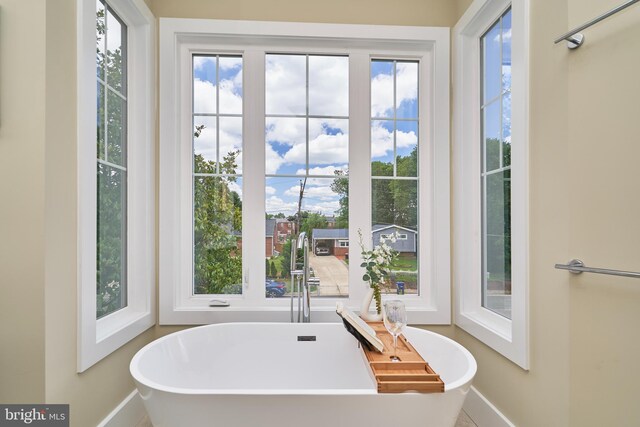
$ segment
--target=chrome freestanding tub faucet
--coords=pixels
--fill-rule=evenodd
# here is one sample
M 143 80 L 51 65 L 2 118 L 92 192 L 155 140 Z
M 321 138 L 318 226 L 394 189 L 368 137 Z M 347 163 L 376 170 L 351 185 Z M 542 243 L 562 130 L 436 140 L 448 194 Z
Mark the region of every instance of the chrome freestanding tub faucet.
M 301 232 L 293 243 L 291 249 L 291 323 L 297 322 L 310 323 L 310 303 L 309 280 L 309 240 L 305 232 Z M 302 269 L 298 269 L 298 250 L 303 250 Z M 297 320 L 294 314 L 294 301 L 297 297 Z

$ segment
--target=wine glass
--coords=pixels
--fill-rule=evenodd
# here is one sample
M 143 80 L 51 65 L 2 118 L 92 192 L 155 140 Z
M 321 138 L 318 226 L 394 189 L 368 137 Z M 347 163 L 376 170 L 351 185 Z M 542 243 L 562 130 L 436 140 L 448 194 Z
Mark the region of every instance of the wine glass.
M 400 361 L 400 358 L 396 356 L 397 350 L 397 339 L 407 325 L 407 318 L 405 306 L 403 302 L 399 300 L 392 300 L 384 302 L 384 314 L 383 316 L 384 324 L 388 332 L 393 336 L 394 348 L 394 353 L 390 360 L 395 362 Z

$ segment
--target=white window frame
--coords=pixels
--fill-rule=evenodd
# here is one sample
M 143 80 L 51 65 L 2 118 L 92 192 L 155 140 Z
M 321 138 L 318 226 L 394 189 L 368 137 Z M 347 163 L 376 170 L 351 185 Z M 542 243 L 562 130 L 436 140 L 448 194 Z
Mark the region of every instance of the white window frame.
M 128 26 L 127 73 L 128 77 L 127 198 L 127 307 L 96 320 L 96 214 L 97 205 L 96 188 L 97 183 L 96 126 L 96 0 L 77 0 L 77 136 L 78 158 L 78 349 L 77 371 L 82 372 L 155 324 L 155 192 L 154 177 L 155 59 L 155 19 L 143 0 L 108 0 L 109 5 Z
M 528 260 L 529 231 L 528 210 L 529 187 L 528 180 L 528 130 L 529 0 L 475 0 L 454 28 L 455 57 L 454 62 L 454 225 L 454 284 L 456 292 L 455 311 L 455 323 L 460 327 L 524 369 L 529 368 L 529 314 L 528 303 L 529 283 Z M 481 290 L 482 259 L 481 170 L 481 122 L 480 107 L 481 85 L 480 38 L 501 16 L 511 6 L 512 10 L 512 67 L 511 116 L 512 134 L 511 161 L 512 316 L 511 320 L 482 307 Z
M 339 240 L 338 243 L 338 247 L 349 247 L 349 241 L 347 240 Z
M 243 137 L 243 241 L 261 242 L 264 238 L 265 159 L 264 140 L 264 83 L 265 52 L 294 53 L 348 54 L 350 58 L 350 117 L 359 116 L 362 120 L 350 121 L 349 174 L 350 197 L 349 240 L 358 242 L 358 229 L 371 231 L 370 122 L 370 60 L 375 57 L 394 57 L 420 60 L 421 72 L 426 80 L 420 85 L 421 139 L 420 171 L 425 171 L 420 180 L 420 229 L 433 238 L 422 248 L 420 255 L 421 283 L 428 283 L 421 296 L 406 296 L 410 322 L 416 324 L 451 324 L 450 294 L 449 141 L 449 30 L 445 28 L 261 22 L 162 18 L 160 22 L 160 179 L 159 242 L 160 324 L 202 324 L 233 321 L 289 321 L 289 299 L 265 298 L 264 245 L 243 245 L 243 295 L 224 296 L 231 301 L 229 307 L 209 307 L 210 295 L 192 295 L 191 203 L 190 174 L 192 161 L 191 144 L 191 73 L 187 66 L 193 53 L 242 53 L 244 58 L 243 77 L 243 94 L 254 93 L 253 102 L 244 104 Z M 358 309 L 367 289 L 362 279 L 363 271 L 352 266 L 360 264 L 360 251 L 356 244 L 350 246 L 349 299 L 339 299 L 352 309 Z M 312 321 L 317 322 L 335 322 L 335 299 L 312 300 Z M 247 149 L 248 141 L 260 141 L 260 148 Z M 364 72 L 368 78 L 357 80 Z M 248 72 L 252 66 L 258 72 Z

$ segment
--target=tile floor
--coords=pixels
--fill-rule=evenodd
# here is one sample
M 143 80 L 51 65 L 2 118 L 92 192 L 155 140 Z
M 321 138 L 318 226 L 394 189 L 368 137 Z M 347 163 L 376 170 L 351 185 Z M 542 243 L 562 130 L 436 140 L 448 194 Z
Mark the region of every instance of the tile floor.
M 469 417 L 464 411 L 461 411 L 457 421 L 455 427 L 478 427 Z M 135 427 L 153 427 L 148 417 L 146 415 L 145 418 L 138 423 Z

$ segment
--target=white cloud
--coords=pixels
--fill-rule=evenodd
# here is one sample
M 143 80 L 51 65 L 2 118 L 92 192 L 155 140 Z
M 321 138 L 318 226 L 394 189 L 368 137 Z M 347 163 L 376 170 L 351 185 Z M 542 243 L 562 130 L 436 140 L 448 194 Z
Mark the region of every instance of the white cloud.
M 266 198 L 266 212 L 271 213 L 278 213 L 282 212 L 286 215 L 293 215 L 297 210 L 297 202 L 293 201 L 285 201 L 280 198 L 276 196 L 271 196 Z
M 194 94 L 194 113 L 214 113 L 216 110 L 216 87 L 213 83 L 196 78 L 194 81 L 194 88 L 193 86 Z
M 374 117 L 393 117 L 393 76 L 390 74 L 379 74 L 372 78 L 371 85 L 371 91 L 372 113 Z M 405 101 L 417 100 L 418 76 L 418 64 L 414 62 L 398 62 L 396 65 L 396 93 L 397 103 L 396 107 L 398 107 Z
M 334 170 L 340 170 L 344 171 L 348 170 L 348 165 L 333 165 L 322 167 L 314 167 L 309 169 L 309 175 L 334 175 Z M 296 170 L 296 174 L 303 174 L 307 172 L 303 169 Z
M 372 158 L 378 158 L 393 154 L 393 132 L 383 127 L 381 123 L 376 121 L 372 126 L 371 132 L 372 134 L 372 145 L 371 149 Z M 396 130 L 396 148 L 405 148 L 414 146 L 419 141 L 414 131 L 406 132 L 400 130 Z
M 266 110 L 267 114 L 304 114 L 306 110 L 306 60 L 304 55 L 267 55 L 266 64 Z
M 275 188 L 270 186 L 266 186 L 265 189 L 265 194 L 270 196 L 276 194 L 276 190 Z
M 304 193 L 304 200 L 315 199 L 323 201 L 333 201 L 338 199 L 338 195 L 332 191 L 330 187 L 332 180 L 325 179 L 326 183 L 323 185 L 311 186 L 308 180 Z M 291 197 L 295 197 L 297 199 L 299 196 L 300 187 L 296 185 L 291 187 L 284 192 L 284 195 Z
M 228 114 L 242 114 L 242 97 L 238 94 L 240 89 L 236 84 L 235 79 L 233 80 L 224 80 L 220 81 L 220 86 L 219 90 L 220 94 L 220 112 Z
M 220 71 L 221 70 L 230 70 L 234 69 L 239 68 L 242 66 L 242 57 L 231 57 L 223 56 L 225 57 L 220 57 L 219 64 Z
M 274 150 L 270 144 L 267 143 L 265 152 L 266 158 L 266 174 L 276 174 L 280 167 L 284 162 L 283 158 Z
M 311 114 L 337 116 L 348 116 L 349 102 L 349 86 L 348 82 L 349 66 L 348 57 L 328 56 L 309 56 L 309 106 Z

